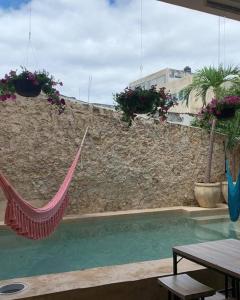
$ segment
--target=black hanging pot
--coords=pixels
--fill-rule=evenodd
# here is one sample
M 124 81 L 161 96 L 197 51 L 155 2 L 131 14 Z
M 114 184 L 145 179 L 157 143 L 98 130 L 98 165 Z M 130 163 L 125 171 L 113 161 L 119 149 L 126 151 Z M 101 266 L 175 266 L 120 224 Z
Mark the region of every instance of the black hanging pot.
M 30 80 L 26 79 L 16 79 L 14 82 L 16 93 L 24 97 L 37 97 L 40 93 L 42 88 L 40 84 L 34 84 L 34 82 Z
M 220 120 L 224 120 L 233 118 L 235 114 L 235 108 L 231 107 L 225 107 L 221 112 L 221 114 L 220 115 L 216 115 L 216 117 Z

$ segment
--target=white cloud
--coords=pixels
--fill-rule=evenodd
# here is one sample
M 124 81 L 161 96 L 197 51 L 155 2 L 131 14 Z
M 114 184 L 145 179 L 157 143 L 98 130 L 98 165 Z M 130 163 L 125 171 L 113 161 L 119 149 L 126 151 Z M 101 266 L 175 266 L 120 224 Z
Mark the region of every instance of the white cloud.
M 70 96 L 78 97 L 79 93 L 82 100 L 87 100 L 88 78 L 92 76 L 91 102 L 112 103 L 112 94 L 120 91 L 127 86 L 129 82 L 139 77 L 140 55 L 140 37 L 139 30 L 140 8 L 140 0 L 118 0 L 115 5 L 109 5 L 109 0 L 32 0 L 32 45 L 35 51 L 30 51 L 29 60 L 29 68 L 34 69 L 45 69 L 64 82 L 61 92 Z M 194 69 L 211 64 L 217 64 L 218 42 L 218 17 L 170 5 L 153 0 L 143 0 L 143 76 L 166 67 L 183 69 L 187 64 Z M 0 10 L 0 25 L 2 29 L 0 40 L 1 76 L 11 69 L 15 69 L 22 65 L 26 65 L 29 15 L 29 5 L 25 5 L 19 10 Z M 232 20 L 226 20 L 226 52 L 226 63 L 238 64 L 240 44 L 238 37 L 240 23 Z M 222 59 L 224 50 L 222 45 Z

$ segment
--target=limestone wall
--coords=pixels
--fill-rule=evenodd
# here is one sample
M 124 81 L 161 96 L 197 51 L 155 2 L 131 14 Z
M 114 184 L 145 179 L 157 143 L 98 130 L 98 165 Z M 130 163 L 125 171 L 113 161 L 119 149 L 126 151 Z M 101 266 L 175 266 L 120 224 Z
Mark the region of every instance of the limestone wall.
M 170 124 L 154 124 L 150 122 L 139 120 L 133 127 L 129 128 L 121 122 L 119 114 L 112 111 L 71 102 L 67 103 L 65 114 L 59 115 L 55 109 L 44 100 L 19 98 L 16 102 L 0 103 L 0 169 L 14 185 L 21 195 L 30 200 L 34 200 L 41 204 L 49 200 L 55 193 L 64 177 L 83 135 L 85 128 L 89 125 L 89 132 L 83 150 L 82 160 L 79 164 L 70 189 L 71 202 L 68 213 L 110 211 L 180 205 L 196 205 L 193 194 L 193 182 L 202 180 L 207 162 L 206 158 L 208 146 L 208 133 L 199 129 Z M 224 177 L 224 157 L 222 141 L 222 136 L 217 136 L 214 148 L 212 179 L 221 181 Z M 0 202 L 5 200 L 0 193 Z

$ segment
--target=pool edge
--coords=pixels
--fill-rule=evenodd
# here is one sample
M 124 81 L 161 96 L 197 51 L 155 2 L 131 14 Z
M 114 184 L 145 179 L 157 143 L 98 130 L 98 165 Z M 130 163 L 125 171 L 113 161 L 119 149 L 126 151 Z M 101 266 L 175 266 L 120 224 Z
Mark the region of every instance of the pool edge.
M 0 286 L 3 285 L 13 283 L 17 281 L 25 284 L 29 287 L 19 294 L 11 295 L 1 295 L 1 299 L 7 300 L 20 299 L 25 299 L 33 297 L 59 293 L 68 291 L 77 290 L 127 282 L 131 282 L 136 281 L 155 278 L 173 273 L 172 272 L 172 259 L 170 258 L 165 259 L 149 261 L 104 267 L 88 269 L 80 271 L 76 271 L 52 274 L 6 280 L 0 282 Z M 179 272 L 189 272 L 204 269 L 204 268 L 184 259 L 179 266 Z
M 176 213 L 180 212 L 189 216 L 197 216 L 222 213 L 228 213 L 228 209 L 227 205 L 223 203 L 219 203 L 217 208 L 206 208 L 187 206 L 179 206 L 159 208 L 147 209 L 128 210 L 124 211 L 117 211 L 105 212 L 91 213 L 81 214 L 67 215 L 63 218 L 64 222 L 70 222 L 76 220 L 93 219 L 113 217 L 122 216 L 139 215 L 143 214 L 168 213 L 166 212 Z M 0 221 L 0 229 L 5 226 L 4 221 Z

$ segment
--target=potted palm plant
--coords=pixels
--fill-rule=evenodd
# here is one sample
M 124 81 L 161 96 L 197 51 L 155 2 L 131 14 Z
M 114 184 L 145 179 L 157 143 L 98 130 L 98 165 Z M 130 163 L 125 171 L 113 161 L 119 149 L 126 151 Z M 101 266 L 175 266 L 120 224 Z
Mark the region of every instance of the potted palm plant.
M 222 86 L 225 82 L 233 80 L 231 75 L 239 75 L 239 68 L 230 66 L 225 69 L 221 64 L 218 68 L 212 67 L 205 67 L 199 70 L 194 74 L 192 83 L 183 90 L 182 93 L 188 104 L 188 100 L 191 92 L 193 91 L 197 97 L 201 97 L 203 105 L 203 112 L 205 111 L 206 103 L 206 97 L 207 93 L 210 88 L 213 90 L 215 104 L 217 107 L 222 90 Z M 211 174 L 212 160 L 214 140 L 214 134 L 218 117 L 219 118 L 225 114 L 220 112 L 220 114 L 217 109 L 215 114 L 212 114 L 211 123 L 211 128 L 209 140 L 209 147 L 207 159 L 207 163 L 205 177 L 204 182 L 196 182 L 194 189 L 195 197 L 201 207 L 209 207 L 207 208 L 215 207 L 220 200 L 221 194 L 221 182 L 211 182 Z
M 196 120 L 194 121 L 193 125 L 198 126 L 205 129 L 210 129 L 209 123 L 211 122 L 212 116 L 217 115 L 218 117 L 218 121 L 216 124 L 215 131 L 223 134 L 228 137 L 224 143 L 225 153 L 228 152 L 232 158 L 232 162 L 233 178 L 236 178 L 235 165 L 235 149 L 239 141 L 240 134 L 240 130 L 239 126 L 240 122 L 240 115 L 238 110 L 240 107 L 240 96 L 227 96 L 217 102 L 216 99 L 212 99 L 212 100 L 206 107 L 202 109 Z M 234 111 L 234 117 L 228 118 L 224 117 L 224 118 L 220 117 L 222 113 L 221 108 L 225 109 L 227 102 Z M 226 181 L 223 181 L 221 185 L 222 189 L 222 193 L 225 200 L 227 200 L 227 191 L 228 185 Z

